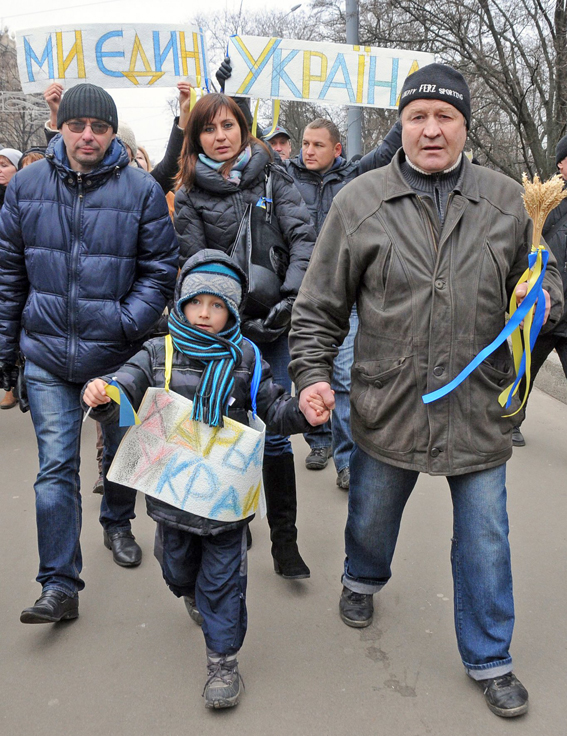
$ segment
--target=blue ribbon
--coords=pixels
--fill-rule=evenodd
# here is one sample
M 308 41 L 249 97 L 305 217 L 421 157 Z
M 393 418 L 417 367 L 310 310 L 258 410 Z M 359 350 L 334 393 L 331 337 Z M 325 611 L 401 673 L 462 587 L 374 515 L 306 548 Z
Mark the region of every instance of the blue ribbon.
M 520 305 L 499 335 L 472 360 L 452 381 L 441 388 L 422 396 L 423 403 L 427 404 L 437 400 L 448 394 L 458 386 L 518 328 L 531 308 L 537 303 L 530 338 L 530 348 L 532 350 L 542 325 L 545 314 L 545 301 L 542 286 L 549 254 L 543 249 L 542 254 L 542 269 L 539 277 Z M 506 404 L 508 409 L 517 386 L 525 372 L 525 355 L 524 353 L 514 385 Z M 533 269 L 537 256 L 537 251 L 529 254 L 528 259 L 529 268 Z

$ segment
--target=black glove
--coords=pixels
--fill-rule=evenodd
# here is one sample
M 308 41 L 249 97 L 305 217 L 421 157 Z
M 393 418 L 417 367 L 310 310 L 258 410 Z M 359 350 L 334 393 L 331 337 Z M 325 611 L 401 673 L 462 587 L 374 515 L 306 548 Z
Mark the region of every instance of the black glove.
M 16 386 L 19 370 L 14 364 L 0 362 L 0 385 L 5 391 L 9 391 Z
M 264 321 L 264 326 L 267 328 L 287 328 L 291 321 L 291 316 L 292 308 L 296 297 L 287 297 L 272 307 L 272 308 Z
M 269 328 L 265 326 L 265 321 L 258 318 L 256 319 L 249 319 L 242 322 L 241 327 L 242 334 L 254 342 L 257 343 L 273 342 L 285 332 L 287 328 L 286 326 L 279 328 Z
M 226 56 L 216 73 L 216 78 L 220 86 L 220 91 L 224 92 L 225 81 L 231 77 L 232 73 L 232 68 L 230 58 L 229 56 Z

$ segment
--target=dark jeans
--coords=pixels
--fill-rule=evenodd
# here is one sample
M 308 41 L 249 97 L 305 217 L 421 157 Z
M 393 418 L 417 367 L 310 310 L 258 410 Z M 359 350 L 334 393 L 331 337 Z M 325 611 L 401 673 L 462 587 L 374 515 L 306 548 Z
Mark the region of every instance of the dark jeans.
M 155 541 L 155 555 L 161 566 L 165 582 L 176 596 L 195 596 L 197 607 L 204 619 L 202 627 L 207 647 L 218 654 L 234 654 L 241 648 L 247 629 L 246 594 L 247 578 L 247 559 L 246 526 L 215 535 L 201 536 L 158 523 Z
M 79 469 L 80 465 L 80 438 L 83 415 L 80 399 L 82 384 L 69 383 L 27 360 L 25 366 L 25 376 L 32 420 L 38 444 L 39 472 L 34 486 L 36 497 L 36 515 L 40 564 L 37 579 L 44 589 L 57 589 L 71 596 L 85 587 L 81 577 L 82 559 L 79 539 L 82 521 Z M 118 485 L 105 483 L 105 494 L 101 507 L 101 521 L 105 529 L 130 529 L 130 519 L 134 518 L 135 492 Z M 116 424 L 106 428 L 105 448 L 107 470 L 124 431 Z

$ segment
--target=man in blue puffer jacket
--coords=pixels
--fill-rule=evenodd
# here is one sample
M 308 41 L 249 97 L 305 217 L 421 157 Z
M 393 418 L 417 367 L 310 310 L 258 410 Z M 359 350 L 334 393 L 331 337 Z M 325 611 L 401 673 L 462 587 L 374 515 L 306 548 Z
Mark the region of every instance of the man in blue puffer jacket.
M 0 218 L 0 382 L 9 389 L 15 384 L 14 367 L 20 348 L 26 359 L 25 376 L 32 419 L 38 440 L 40 470 L 35 485 L 40 566 L 37 579 L 43 591 L 35 605 L 21 612 L 22 623 L 54 622 L 78 617 L 78 592 L 85 586 L 80 577 L 82 562 L 80 547 L 81 505 L 79 490 L 79 451 L 82 414 L 80 402 L 81 387 L 89 378 L 114 371 L 139 350 L 172 295 L 177 269 L 178 249 L 165 198 L 158 184 L 142 170 L 129 167 L 129 159 L 123 144 L 115 138 L 119 118 L 113 99 L 102 88 L 82 83 L 65 93 L 58 112 L 59 135 L 49 145 L 45 160 L 16 174 L 9 186 Z M 141 562 L 141 551 L 130 530 L 136 493 L 106 480 L 100 515 L 105 544 L 113 553 L 115 563 L 133 567 Z M 105 428 L 104 467 L 107 471 L 124 430 Z

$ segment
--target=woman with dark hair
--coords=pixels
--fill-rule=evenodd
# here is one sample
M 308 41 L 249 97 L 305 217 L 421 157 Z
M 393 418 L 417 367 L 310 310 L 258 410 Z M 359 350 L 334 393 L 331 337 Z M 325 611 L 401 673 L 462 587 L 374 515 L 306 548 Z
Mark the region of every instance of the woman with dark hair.
M 266 207 L 271 208 L 271 223 L 254 243 L 254 247 L 279 252 L 278 266 L 282 282 L 279 295 L 263 317 L 250 313 L 250 299 L 242 314 L 242 333 L 256 343 L 272 370 L 275 381 L 290 390 L 291 384 L 287 371 L 289 356 L 287 341 L 292 306 L 307 267 L 316 237 L 307 208 L 291 178 L 282 167 L 274 163 L 272 154 L 266 145 L 250 134 L 246 119 L 237 104 L 222 93 L 203 96 L 194 106 L 185 129 L 178 180 L 180 187 L 175 198 L 175 227 L 178 235 L 182 264 L 192 255 L 205 248 L 213 248 L 228 252 L 235 241 L 247 206 L 251 205 L 257 221 L 263 223 Z M 263 472 L 275 570 L 284 577 L 293 579 L 309 577 L 310 571 L 298 552 L 296 520 L 297 503 L 294 459 L 289 437 L 266 434 Z M 265 191 L 268 181 L 272 196 Z M 275 238 L 277 248 L 271 248 Z

